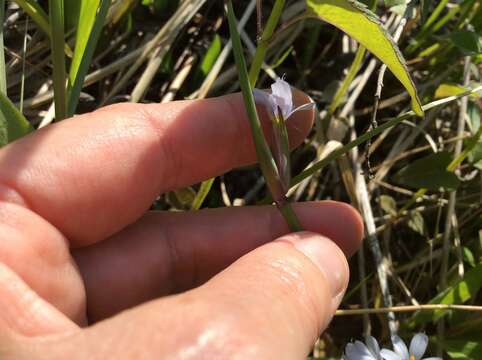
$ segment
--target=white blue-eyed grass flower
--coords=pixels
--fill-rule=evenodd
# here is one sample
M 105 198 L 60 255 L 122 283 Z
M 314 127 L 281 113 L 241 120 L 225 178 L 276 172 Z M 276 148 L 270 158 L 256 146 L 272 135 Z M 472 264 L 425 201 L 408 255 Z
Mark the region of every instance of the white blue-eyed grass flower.
M 345 348 L 345 351 L 343 359 L 346 360 L 382 360 L 381 353 L 379 345 L 377 341 L 374 337 L 370 336 L 367 339 L 365 344 L 360 341 L 356 341 L 353 343 L 348 343 Z
M 427 348 L 428 344 L 428 336 L 422 333 L 417 333 L 412 339 L 408 349 L 404 341 L 400 337 L 396 336 L 392 336 L 392 342 L 394 351 L 386 349 L 382 349 L 381 352 L 383 359 L 388 360 L 442 360 L 442 358 L 436 357 L 422 358 Z
M 297 107 L 293 109 L 293 96 L 291 86 L 284 79 L 278 78 L 271 86 L 271 94 L 258 89 L 253 89 L 253 95 L 256 102 L 264 106 L 272 121 L 273 135 L 273 143 L 271 150 L 279 173 L 282 190 L 285 194 L 278 194 L 280 198 L 285 195 L 289 188 L 289 184 L 291 179 L 290 169 L 288 136 L 285 123 L 295 112 L 313 109 L 315 104 L 310 102 Z

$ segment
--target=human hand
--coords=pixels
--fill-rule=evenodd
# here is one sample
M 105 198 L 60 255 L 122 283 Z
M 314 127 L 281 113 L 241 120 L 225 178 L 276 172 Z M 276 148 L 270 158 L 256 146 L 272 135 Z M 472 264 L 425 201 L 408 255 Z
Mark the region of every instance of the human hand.
M 362 236 L 362 223 L 356 212 L 347 205 L 329 201 L 294 204 L 294 208 L 307 232 L 291 234 L 277 209 L 273 206 L 211 209 L 189 213 L 145 212 L 158 194 L 188 185 L 256 161 L 248 123 L 240 94 L 198 101 L 182 101 L 161 105 L 120 104 L 58 123 L 0 149 L 0 359 L 160 359 L 217 359 L 296 359 L 305 356 L 322 330 L 326 328 L 345 291 L 348 280 L 346 257 L 356 251 Z M 312 111 L 297 114 L 287 123 L 293 145 L 299 144 L 312 125 Z M 295 92 L 295 103 L 303 103 L 307 100 L 302 93 Z

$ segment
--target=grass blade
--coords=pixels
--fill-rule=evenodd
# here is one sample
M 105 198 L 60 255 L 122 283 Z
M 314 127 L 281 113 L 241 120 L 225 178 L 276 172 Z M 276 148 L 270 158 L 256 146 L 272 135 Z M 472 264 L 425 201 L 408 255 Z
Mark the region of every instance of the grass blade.
M 269 41 L 272 36 L 281 16 L 284 7 L 285 1 L 283 0 L 277 0 L 274 5 L 265 28 L 262 35 L 258 45 L 250 68 L 249 75 L 249 79 L 251 86 L 255 86 L 265 57 Z
M 205 199 L 209 193 L 213 183 L 214 183 L 215 178 L 211 178 L 201 183 L 201 185 L 193 201 L 191 206 L 191 210 L 199 210 L 201 207 Z
M 66 73 L 64 47 L 64 11 L 63 0 L 49 0 L 49 13 L 52 37 L 51 35 L 51 49 L 53 68 L 53 80 L 55 109 L 55 116 L 57 121 L 64 119 L 67 115 L 66 88 Z
M 107 15 L 111 0 L 102 0 L 100 7 L 94 22 L 87 41 L 83 47 L 83 45 L 75 48 L 74 60 L 78 61 L 78 64 L 73 62 L 70 73 L 71 88 L 69 92 L 68 107 L 68 116 L 74 115 L 78 102 L 85 77 L 86 76 L 100 36 Z M 80 24 L 83 21 L 81 16 L 79 23 L 79 31 L 80 29 Z
M 229 1 L 227 14 L 234 55 L 236 63 L 238 69 L 239 81 L 243 96 L 246 109 L 251 127 L 253 140 L 255 145 L 257 158 L 269 189 L 287 223 L 292 231 L 300 231 L 301 227 L 296 215 L 287 201 L 286 202 L 285 194 L 275 162 L 265 138 L 257 112 L 245 62 L 239 34 L 237 30 L 233 7 L 231 1 Z
M 33 131 L 33 127 L 31 125 L 4 93 L 0 91 L 0 146 L 5 145 Z

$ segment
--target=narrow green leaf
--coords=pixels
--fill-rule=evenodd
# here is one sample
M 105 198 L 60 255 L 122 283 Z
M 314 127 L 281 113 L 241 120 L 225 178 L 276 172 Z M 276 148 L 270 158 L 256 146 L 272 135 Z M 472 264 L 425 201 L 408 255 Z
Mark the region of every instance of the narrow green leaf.
M 271 192 L 276 199 L 284 195 L 280 183 L 280 178 L 275 163 L 268 145 L 264 136 L 260 121 L 257 113 L 251 86 L 249 80 L 241 42 L 237 28 L 231 1 L 228 1 L 228 16 L 229 26 L 233 48 L 233 51 L 238 69 L 239 80 L 249 121 L 251 126 L 253 140 L 255 145 L 257 157 L 262 171 Z
M 411 97 L 412 110 L 419 116 L 423 116 L 423 110 L 414 84 L 407 69 L 405 61 L 397 46 L 391 37 L 384 29 L 377 16 L 367 9 L 366 6 L 353 0 L 307 0 L 307 4 L 309 9 L 309 15 L 329 23 L 335 26 L 346 33 L 364 46 L 384 63 L 401 82 Z
M 366 51 L 365 47 L 361 45 L 357 50 L 354 60 L 350 67 L 348 72 L 341 85 L 337 90 L 332 100 L 328 109 L 329 113 L 333 114 L 340 104 L 343 98 L 346 94 L 350 85 L 355 77 L 361 65 L 364 56 Z
M 203 56 L 201 61 L 194 72 L 193 76 L 192 85 L 193 90 L 198 88 L 207 75 L 211 70 L 215 63 L 220 53 L 222 48 L 222 44 L 220 36 L 216 34 L 213 39 L 213 40 Z
M 97 11 L 100 1 L 101 0 L 81 0 L 80 5 L 80 16 L 78 13 L 78 24 L 76 34 L 76 39 L 75 43 L 74 54 L 70 68 L 69 76 L 70 84 L 74 83 L 89 40 L 96 17 Z
M 33 129 L 31 125 L 19 111 L 6 95 L 0 91 L 0 146 L 5 145 L 31 132 Z
M 43 9 L 36 1 L 32 0 L 14 0 L 32 19 L 37 25 L 40 30 L 43 31 L 49 38 L 53 37 L 49 23 L 49 19 L 47 15 Z M 73 53 L 68 44 L 64 44 L 64 51 L 67 56 L 72 57 Z
M 82 87 L 86 76 L 100 36 L 107 15 L 111 0 L 102 0 L 100 8 L 90 31 L 90 34 L 87 41 L 84 45 L 77 47 L 77 43 L 76 45 L 74 59 L 78 59 L 79 62 L 75 69 L 71 67 L 70 75 L 71 87 L 69 92 L 68 107 L 68 116 L 72 116 L 75 112 Z M 82 55 L 77 55 L 81 53 L 82 51 Z
M 52 34 L 51 39 L 51 48 L 53 68 L 53 83 L 54 91 L 55 113 L 56 120 L 58 121 L 66 118 L 67 111 L 66 94 L 66 79 L 65 56 L 63 48 L 64 40 L 64 11 L 63 0 L 49 0 L 49 16 Z
M 283 0 L 276 0 L 269 17 L 260 39 L 250 68 L 249 75 L 249 79 L 251 86 L 255 86 L 258 78 L 261 67 L 265 57 L 269 41 L 277 25 L 282 13 L 284 7 L 285 1 Z
M 298 219 L 289 202 L 286 201 L 285 194 L 275 162 L 265 138 L 257 112 L 244 57 L 239 34 L 236 25 L 236 21 L 231 0 L 229 1 L 227 14 L 234 56 L 238 70 L 239 81 L 243 96 L 245 106 L 251 126 L 253 140 L 255 145 L 257 158 L 264 177 L 269 189 L 289 227 L 293 231 L 301 231 L 302 229 Z
M 448 190 L 453 190 L 457 188 L 460 182 L 456 175 L 452 172 L 448 171 L 447 168 L 453 159 L 448 152 L 439 152 L 414 161 L 399 171 L 394 177 L 394 181 L 402 185 L 414 188 L 424 188 L 432 190 L 437 190 L 440 188 L 444 188 Z
M 201 185 L 191 204 L 191 210 L 199 210 L 210 191 L 213 183 L 214 183 L 215 178 L 211 178 L 201 183 Z

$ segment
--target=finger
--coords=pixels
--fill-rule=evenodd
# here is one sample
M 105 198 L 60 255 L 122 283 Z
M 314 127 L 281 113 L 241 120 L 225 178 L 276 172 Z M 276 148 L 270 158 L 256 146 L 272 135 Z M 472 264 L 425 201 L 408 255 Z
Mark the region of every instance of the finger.
M 53 306 L 44 300 L 36 293 L 24 283 L 22 279 L 10 269 L 0 262 L 0 309 L 0 328 L 13 333 L 25 336 L 32 336 L 54 334 L 78 329 L 78 326 Z
M 89 357 L 89 351 L 95 351 L 98 358 L 135 358 L 142 354 L 143 358 L 170 358 L 197 359 L 201 358 L 238 359 L 302 359 L 308 354 L 320 333 L 326 328 L 346 288 L 348 280 L 348 266 L 342 251 L 326 237 L 305 232 L 288 235 L 255 250 L 240 259 L 203 286 L 187 293 L 155 301 L 122 313 L 115 317 L 101 322 L 86 330 L 81 336 L 75 335 L 55 346 L 56 351 L 69 353 L 69 349 L 81 349 L 83 357 Z
M 181 101 L 158 105 L 121 104 L 68 120 L 41 130 L 8 146 L 0 151 L 0 185 L 0 200 L 16 202 L 29 207 L 53 224 L 67 236 L 75 246 L 90 244 L 116 232 L 139 217 L 150 205 L 159 193 L 194 183 L 225 172 L 234 167 L 254 162 L 255 154 L 250 132 L 249 124 L 240 93 L 218 98 L 194 101 Z M 313 116 L 312 110 L 296 114 L 289 124 L 293 144 L 299 144 L 311 127 Z M 306 102 L 308 97 L 300 92 L 295 92 L 296 103 Z
M 83 277 L 87 294 L 89 320 L 96 321 L 154 298 L 184 291 L 201 284 L 246 253 L 261 245 L 289 232 L 287 225 L 277 209 L 271 206 L 259 207 L 216 209 L 205 210 L 191 213 L 154 213 L 150 214 L 137 223 L 106 241 L 77 250 L 74 254 Z M 304 229 L 322 234 L 334 240 L 345 253 L 350 255 L 358 248 L 363 234 L 363 226 L 359 215 L 353 208 L 343 203 L 326 201 L 322 202 L 300 203 L 293 205 Z

